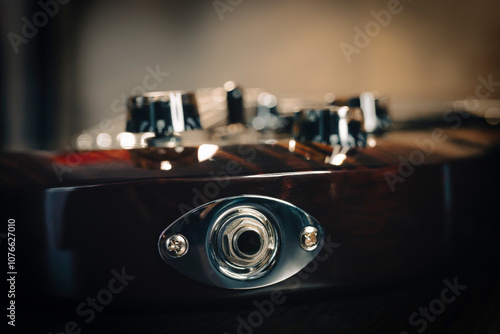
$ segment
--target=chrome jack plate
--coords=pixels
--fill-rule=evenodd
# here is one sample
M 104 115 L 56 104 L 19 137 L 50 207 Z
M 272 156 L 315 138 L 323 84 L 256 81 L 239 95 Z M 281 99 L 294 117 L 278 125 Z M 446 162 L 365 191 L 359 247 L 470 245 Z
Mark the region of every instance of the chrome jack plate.
M 249 289 L 271 285 L 291 277 L 311 262 L 323 247 L 324 233 L 318 222 L 302 210 L 287 202 L 269 197 L 250 195 L 226 198 L 207 203 L 189 212 L 173 223 L 162 232 L 158 242 L 159 252 L 164 261 L 183 274 L 197 281 L 214 286 L 231 289 Z

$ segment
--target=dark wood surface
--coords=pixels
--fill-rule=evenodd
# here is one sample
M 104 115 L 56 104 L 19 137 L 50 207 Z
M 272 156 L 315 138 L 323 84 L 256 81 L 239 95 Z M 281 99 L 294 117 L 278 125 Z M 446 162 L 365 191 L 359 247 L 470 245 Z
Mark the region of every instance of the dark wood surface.
M 199 147 L 185 147 L 181 153 L 172 148 L 150 148 L 127 150 L 64 152 L 60 153 L 39 152 L 19 153 L 0 153 L 0 186 L 29 186 L 52 187 L 72 186 L 151 179 L 166 179 L 200 177 L 208 177 L 210 172 L 216 173 L 225 170 L 229 161 L 234 160 L 242 167 L 237 176 L 286 172 L 331 170 L 332 171 L 361 171 L 376 168 L 397 167 L 400 163 L 399 157 L 409 158 L 410 154 L 416 150 L 422 151 L 421 143 L 433 140 L 432 130 L 408 130 L 387 133 L 375 138 L 376 146 L 350 150 L 341 166 L 335 166 L 325 163 L 326 157 L 331 155 L 332 149 L 329 145 L 296 142 L 292 151 L 289 140 L 270 141 L 270 143 L 230 145 L 222 143 L 211 159 L 199 162 L 198 157 Z M 444 141 L 440 143 L 434 141 L 435 147 L 430 154 L 426 155 L 424 165 L 435 165 L 459 159 L 472 159 L 483 156 L 489 151 L 500 144 L 500 132 L 494 127 L 479 127 L 481 128 L 442 129 Z M 161 162 L 167 160 L 173 165 L 171 170 L 160 170 Z
M 93 322 L 81 325 L 82 333 L 247 333 L 342 333 L 392 333 L 401 334 L 405 333 L 476 334 L 495 334 L 500 332 L 500 282 L 498 278 L 499 248 L 486 243 L 462 258 L 459 265 L 431 278 L 417 280 L 401 285 L 393 285 L 344 291 L 322 290 L 320 294 L 312 292 L 302 296 L 295 295 L 291 292 L 285 292 L 285 300 L 283 304 L 275 306 L 272 313 L 248 331 L 239 328 L 242 319 L 247 323 L 250 315 L 257 310 L 253 302 L 262 303 L 266 298 L 257 298 L 240 303 L 196 304 L 178 308 L 166 302 L 163 307 L 151 308 L 144 306 L 132 310 L 128 309 L 105 311 L 99 314 Z M 433 301 L 441 298 L 442 291 L 446 286 L 444 280 L 452 281 L 456 277 L 460 285 L 467 286 L 463 292 L 438 315 L 433 315 L 432 321 L 412 326 L 409 321 L 410 316 L 422 308 L 428 308 Z M 23 329 L 46 333 L 50 331 L 62 330 L 68 321 L 78 320 L 73 312 L 69 312 L 23 318 Z M 426 318 L 422 316 L 417 316 L 418 321 Z

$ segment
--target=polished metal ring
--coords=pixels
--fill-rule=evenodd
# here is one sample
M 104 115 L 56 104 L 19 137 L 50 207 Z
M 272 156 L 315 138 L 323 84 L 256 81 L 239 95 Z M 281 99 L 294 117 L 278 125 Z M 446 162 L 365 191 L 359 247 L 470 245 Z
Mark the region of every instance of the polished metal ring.
M 249 280 L 258 278 L 266 274 L 274 265 L 278 251 L 279 241 L 277 232 L 274 226 L 266 216 L 255 208 L 248 206 L 238 206 L 230 209 L 219 215 L 210 232 L 210 241 L 209 246 L 211 255 L 214 263 L 220 272 L 229 277 L 240 280 Z

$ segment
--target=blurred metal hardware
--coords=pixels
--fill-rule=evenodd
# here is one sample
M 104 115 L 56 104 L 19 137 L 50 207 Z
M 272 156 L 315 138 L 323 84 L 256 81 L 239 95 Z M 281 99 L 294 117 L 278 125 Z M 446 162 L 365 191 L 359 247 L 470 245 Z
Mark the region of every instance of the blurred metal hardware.
M 293 125 L 293 115 L 286 115 L 278 111 L 278 100 L 276 96 L 267 92 L 263 92 L 259 94 L 257 101 L 256 115 L 251 121 L 249 125 L 259 131 L 271 131 L 281 133 L 290 133 Z
M 351 108 L 344 106 L 342 107 L 331 107 L 319 109 L 306 109 L 300 110 L 295 113 L 294 133 L 293 134 L 295 140 L 303 142 L 308 141 L 316 142 L 333 145 L 339 145 L 343 147 L 366 147 L 367 135 L 364 126 L 363 114 L 359 108 Z
M 359 96 L 348 99 L 339 99 L 335 98 L 331 100 L 327 100 L 327 103 L 333 106 L 346 106 L 350 108 L 361 108 L 364 118 L 364 128 L 367 133 L 375 133 L 385 131 L 389 129 L 391 124 L 387 104 L 387 98 L 383 98 L 377 97 L 375 93 L 369 92 L 363 92 Z
M 171 137 L 189 130 L 201 129 L 201 125 L 195 96 L 193 92 L 175 91 L 167 91 L 163 92 L 151 92 L 143 95 L 130 97 L 128 105 L 128 110 L 126 132 L 139 133 L 151 132 L 157 137 Z
M 233 81 L 229 81 L 224 84 L 224 88 L 227 92 L 226 96 L 227 112 L 227 124 L 231 124 L 240 123 L 245 124 L 244 106 L 243 93 L 242 89 Z

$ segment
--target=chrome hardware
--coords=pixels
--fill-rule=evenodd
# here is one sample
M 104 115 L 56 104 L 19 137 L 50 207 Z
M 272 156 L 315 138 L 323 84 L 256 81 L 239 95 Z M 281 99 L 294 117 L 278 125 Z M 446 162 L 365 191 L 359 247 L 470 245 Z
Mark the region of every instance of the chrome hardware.
M 264 214 L 248 206 L 235 207 L 221 214 L 211 230 L 210 235 L 212 255 L 219 265 L 219 270 L 224 274 L 230 277 L 244 280 L 257 278 L 265 274 L 273 266 L 279 243 L 276 231 L 274 227 Z
M 245 124 L 244 105 L 243 96 L 243 92 L 241 88 L 233 81 L 229 81 L 224 84 L 224 90 L 228 93 L 226 94 L 227 114 L 227 123 L 230 124 L 240 123 Z
M 367 135 L 364 129 L 364 121 L 362 111 L 358 108 L 351 108 L 345 106 L 341 107 L 331 107 L 319 109 L 305 109 L 297 111 L 295 115 L 294 134 L 294 139 L 300 141 L 311 141 L 318 142 L 345 147 L 362 147 L 366 146 Z
M 323 247 L 324 233 L 318 222 L 302 210 L 287 202 L 269 197 L 249 195 L 221 199 L 199 206 L 178 219 L 163 231 L 158 241 L 158 249 L 163 260 L 173 268 L 185 275 L 200 282 L 218 287 L 233 289 L 246 289 L 262 287 L 280 282 L 295 274 L 311 262 Z M 175 251 L 182 251 L 182 241 L 178 236 L 183 236 L 187 246 L 187 240 L 189 240 L 189 251 L 185 250 L 184 255 L 180 257 L 170 256 L 168 244 Z M 304 247 L 297 241 L 302 232 Z M 173 237 L 181 243 L 168 242 Z
M 312 251 L 313 250 L 317 247 L 318 243 L 318 231 L 315 227 L 311 226 L 307 226 L 301 231 L 300 236 L 300 243 L 302 248 L 308 251 Z
M 177 91 L 166 91 L 162 92 L 152 92 L 137 96 L 130 97 L 128 105 L 128 115 L 126 131 L 136 133 L 154 133 L 155 137 L 148 138 L 148 144 L 155 145 L 157 140 L 161 143 L 166 142 L 171 142 L 184 131 L 201 129 L 201 125 L 199 115 L 195 94 L 191 92 Z
M 377 133 L 389 130 L 391 123 L 391 118 L 390 120 L 387 104 L 387 98 L 379 97 L 374 93 L 370 92 L 362 92 L 359 96 L 348 99 L 334 99 L 328 102 L 330 105 L 340 107 L 345 106 L 351 108 L 360 108 L 363 114 L 364 122 L 364 130 L 368 133 Z
M 180 234 L 175 234 L 168 237 L 165 242 L 165 248 L 168 255 L 174 258 L 182 257 L 183 256 L 187 253 L 188 249 L 188 242 L 186 238 L 182 235 Z

